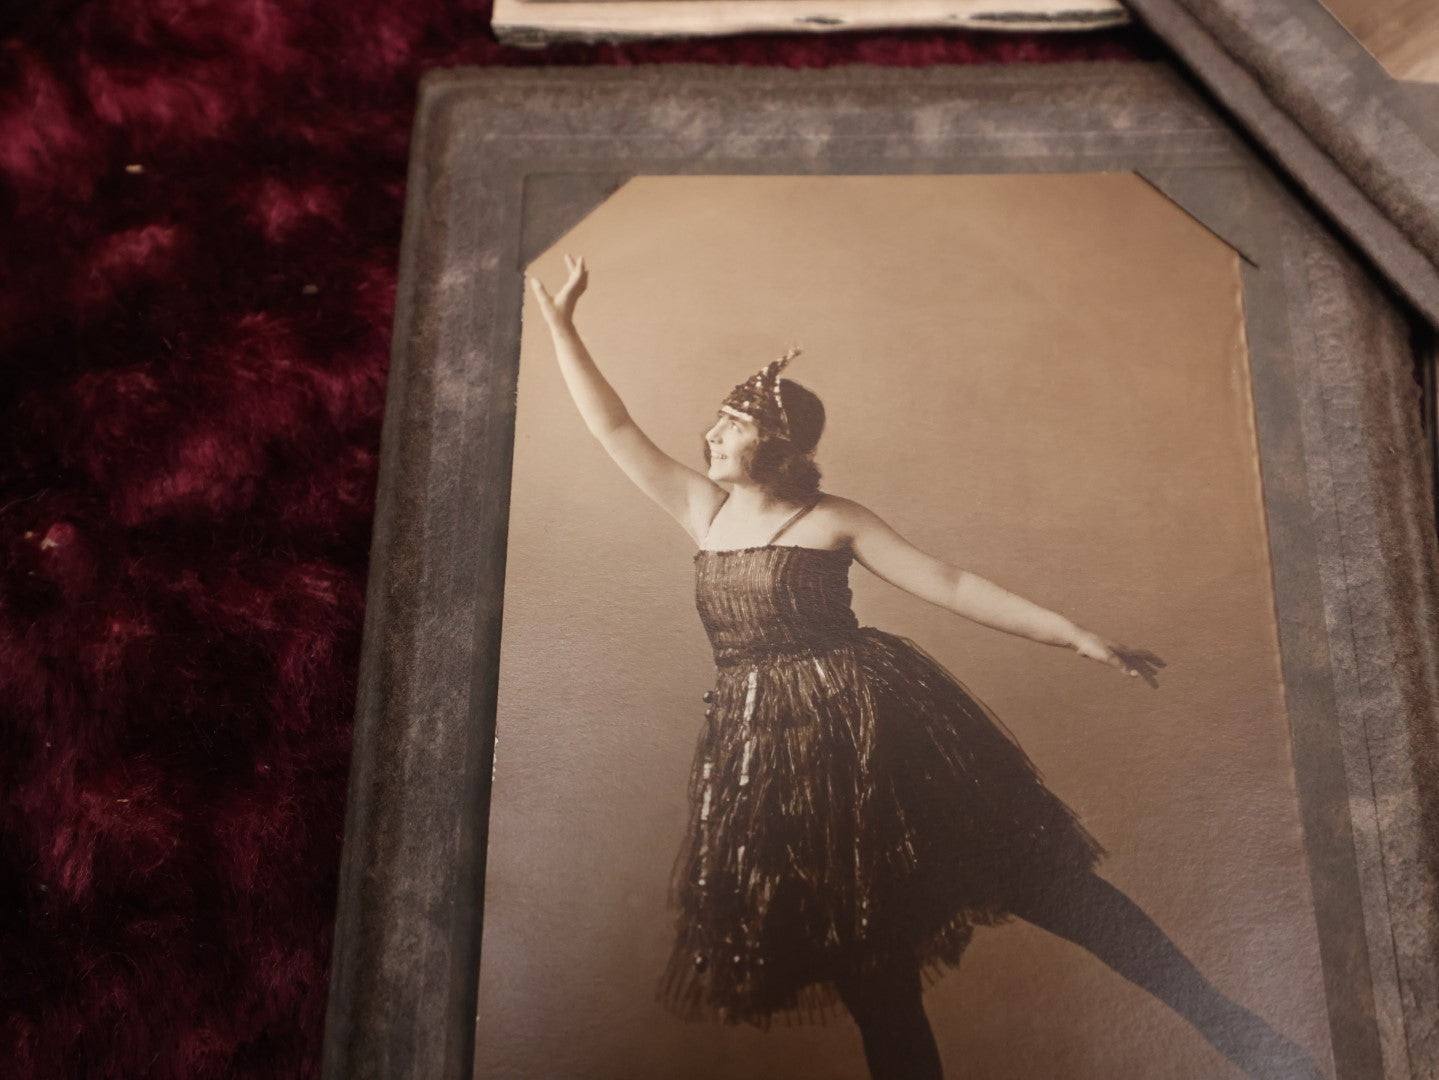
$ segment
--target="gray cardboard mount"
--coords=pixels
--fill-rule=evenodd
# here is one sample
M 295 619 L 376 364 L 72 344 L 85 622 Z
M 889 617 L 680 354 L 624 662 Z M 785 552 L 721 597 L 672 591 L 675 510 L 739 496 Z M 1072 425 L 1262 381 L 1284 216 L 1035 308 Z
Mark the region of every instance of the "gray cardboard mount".
M 1334 224 L 1432 325 L 1439 328 L 1439 86 L 1395 80 L 1318 0 L 1125 0 L 1136 17 L 1159 35 L 1234 117 L 1330 217 Z
M 1240 251 L 1286 691 L 1338 1077 L 1439 1077 L 1439 975 L 1436 971 L 1435 848 L 1436 556 L 1408 324 L 1385 291 L 1276 179 L 1236 132 L 1165 65 L 1101 65 L 805 71 L 684 67 L 435 73 L 425 81 L 415 131 L 371 572 L 324 1065 L 327 1078 L 471 1076 L 524 264 L 628 178 L 637 174 L 1138 172 Z

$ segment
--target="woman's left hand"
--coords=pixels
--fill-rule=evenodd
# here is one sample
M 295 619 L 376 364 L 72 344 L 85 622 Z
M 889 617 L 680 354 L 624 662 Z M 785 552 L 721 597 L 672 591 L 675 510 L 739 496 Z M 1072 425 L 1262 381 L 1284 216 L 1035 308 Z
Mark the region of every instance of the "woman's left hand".
M 1148 685 L 1154 688 L 1158 687 L 1157 672 L 1165 666 L 1164 661 L 1154 654 L 1145 650 L 1133 650 L 1110 641 L 1090 631 L 1080 630 L 1071 646 L 1081 656 L 1106 664 L 1132 677 L 1143 678 Z

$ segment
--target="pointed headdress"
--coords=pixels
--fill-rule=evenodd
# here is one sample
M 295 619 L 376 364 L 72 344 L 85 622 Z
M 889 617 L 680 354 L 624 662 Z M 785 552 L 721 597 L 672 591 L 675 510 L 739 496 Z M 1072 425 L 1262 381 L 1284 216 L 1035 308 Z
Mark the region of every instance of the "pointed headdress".
M 791 360 L 801 354 L 799 349 L 791 348 L 781 357 L 771 362 L 748 379 L 734 387 L 720 407 L 723 413 L 754 423 L 764 435 L 786 439 L 790 437 L 789 423 L 783 405 L 781 373 Z

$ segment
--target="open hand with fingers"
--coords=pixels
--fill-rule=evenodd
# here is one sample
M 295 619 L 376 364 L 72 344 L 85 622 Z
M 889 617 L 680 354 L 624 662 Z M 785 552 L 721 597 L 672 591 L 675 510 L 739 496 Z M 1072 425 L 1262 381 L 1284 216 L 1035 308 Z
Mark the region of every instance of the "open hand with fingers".
M 586 289 L 588 272 L 583 258 L 576 258 L 565 253 L 564 259 L 569 272 L 567 280 L 553 296 L 537 278 L 530 277 L 530 286 L 543 316 L 552 327 L 572 325 L 573 314 L 576 302 Z
M 1158 688 L 1158 671 L 1166 666 L 1164 661 L 1152 652 L 1127 648 L 1106 639 L 1090 631 L 1080 630 L 1071 645 L 1079 655 L 1108 665 L 1131 677 L 1141 678 L 1152 688 Z

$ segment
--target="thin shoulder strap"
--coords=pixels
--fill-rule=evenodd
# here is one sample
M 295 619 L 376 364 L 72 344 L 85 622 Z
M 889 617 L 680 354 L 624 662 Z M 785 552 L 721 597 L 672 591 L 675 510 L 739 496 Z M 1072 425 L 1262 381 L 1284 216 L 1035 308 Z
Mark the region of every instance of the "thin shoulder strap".
M 706 541 L 709 533 L 712 529 L 713 523 L 718 514 L 727 501 L 730 493 L 725 491 L 724 496 L 707 524 L 704 535 L 700 539 L 700 545 L 702 548 Z
M 774 544 L 792 525 L 816 506 L 819 500 L 817 496 L 790 516 L 769 539 L 766 546 Z

